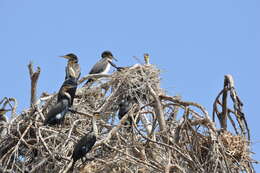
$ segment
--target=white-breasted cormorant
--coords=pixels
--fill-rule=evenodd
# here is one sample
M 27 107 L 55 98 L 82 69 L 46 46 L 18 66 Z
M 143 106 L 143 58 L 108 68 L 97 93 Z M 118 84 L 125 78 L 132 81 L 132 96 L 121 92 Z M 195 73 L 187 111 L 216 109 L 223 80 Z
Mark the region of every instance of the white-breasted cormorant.
M 113 55 L 110 51 L 104 51 L 101 55 L 102 58 L 94 65 L 89 73 L 90 74 L 107 74 L 109 72 L 111 65 L 116 68 L 119 68 L 114 64 L 112 62 L 113 58 L 114 59 L 116 60 Z M 86 86 L 89 82 L 93 81 L 93 79 L 89 79 L 85 84 Z

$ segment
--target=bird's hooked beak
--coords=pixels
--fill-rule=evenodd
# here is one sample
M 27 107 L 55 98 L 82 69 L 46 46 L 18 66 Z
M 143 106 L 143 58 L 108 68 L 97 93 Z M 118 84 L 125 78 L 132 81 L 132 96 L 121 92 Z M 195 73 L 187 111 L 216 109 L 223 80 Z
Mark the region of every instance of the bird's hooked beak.
M 112 59 L 114 59 L 115 61 L 119 61 L 114 57 L 112 55 Z
M 63 56 L 58 56 L 69 60 L 70 58 L 71 60 L 70 56 L 65 55 Z

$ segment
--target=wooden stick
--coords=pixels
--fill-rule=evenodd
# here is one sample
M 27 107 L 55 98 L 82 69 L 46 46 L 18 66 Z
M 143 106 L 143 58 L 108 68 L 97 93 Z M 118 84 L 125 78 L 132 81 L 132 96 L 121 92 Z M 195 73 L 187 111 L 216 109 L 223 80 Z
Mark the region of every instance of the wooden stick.
M 36 103 L 36 93 L 37 83 L 40 73 L 41 70 L 40 67 L 37 67 L 36 73 L 35 71 L 34 73 L 33 66 L 32 62 L 30 62 L 28 66 L 30 78 L 31 80 L 31 97 L 30 104 L 32 108 Z

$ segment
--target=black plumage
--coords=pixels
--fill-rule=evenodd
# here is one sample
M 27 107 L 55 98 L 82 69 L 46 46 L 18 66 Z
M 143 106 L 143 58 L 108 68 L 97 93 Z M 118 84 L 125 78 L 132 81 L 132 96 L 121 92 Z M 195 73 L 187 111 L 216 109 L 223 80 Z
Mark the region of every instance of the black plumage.
M 50 124 L 48 125 L 53 125 L 62 123 L 70 105 L 71 105 L 71 97 L 69 93 L 68 94 L 68 90 L 74 87 L 73 85 L 63 85 L 60 90 L 58 94 L 58 100 L 56 104 L 51 108 L 46 117 L 44 124 L 45 125 Z
M 66 80 L 70 78 L 77 80 L 78 80 L 81 74 L 80 64 L 79 66 L 78 61 L 78 57 L 74 54 L 73 53 L 69 53 L 69 54 L 63 56 L 59 56 L 67 59 L 68 59 L 68 61 L 67 65 L 65 69 L 66 74 L 65 79 Z
M 68 86 L 66 85 L 70 86 L 66 91 L 70 96 L 71 102 L 70 100 L 69 106 L 70 108 L 73 104 L 77 88 L 77 82 L 76 80 L 72 78 L 68 78 L 68 79 L 64 81 L 59 91 L 59 93 L 60 93 L 63 88 L 63 86 Z M 67 96 L 63 94 L 58 94 L 58 97 L 57 102 L 59 102 L 63 99 L 67 97 Z
M 124 99 L 124 101 L 123 99 L 119 105 L 118 117 L 120 120 L 128 113 L 131 108 L 133 104 L 132 105 L 132 100 L 128 99 Z M 128 117 L 126 123 L 125 121 L 125 125 L 130 125 L 131 127 L 132 123 L 132 118 L 130 117 Z
M 61 124 L 64 120 L 65 115 L 68 111 L 69 105 L 69 100 L 67 99 L 62 99 L 61 101 L 56 104 L 56 105 L 52 107 L 48 113 L 45 121 L 44 124 L 45 125 L 49 124 L 50 125 Z
M 89 73 L 90 74 L 107 74 L 109 72 L 111 65 L 116 68 L 118 67 L 116 65 L 112 63 L 112 59 L 115 59 L 116 60 L 113 55 L 110 51 L 104 51 L 101 55 L 102 59 L 97 62 L 92 68 Z M 88 84 L 88 83 L 93 81 L 93 79 L 89 79 L 85 84 L 85 85 Z
M 96 136 L 94 132 L 92 132 L 94 131 L 90 132 L 81 138 L 78 142 L 74 147 L 74 148 L 72 156 L 73 161 L 71 169 L 72 168 L 73 168 L 75 163 L 76 163 L 77 160 L 81 159 L 83 163 L 83 156 L 84 158 L 86 154 L 91 150 L 94 145 L 96 141 Z

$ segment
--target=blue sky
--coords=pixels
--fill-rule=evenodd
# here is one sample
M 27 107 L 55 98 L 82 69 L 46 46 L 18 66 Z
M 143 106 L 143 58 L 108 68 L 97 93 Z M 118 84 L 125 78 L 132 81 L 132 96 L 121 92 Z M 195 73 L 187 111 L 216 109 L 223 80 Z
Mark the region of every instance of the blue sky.
M 223 79 L 225 74 L 232 74 L 235 80 L 236 89 L 244 104 L 244 110 L 250 127 L 253 143 L 254 159 L 260 160 L 260 128 L 259 123 L 260 119 L 257 100 L 260 96 L 258 89 L 260 88 L 259 74 L 260 38 L 260 1 L 254 0 L 220 0 L 216 1 L 200 0 L 166 1 L 142 0 L 121 1 L 117 0 L 103 1 L 90 1 L 80 0 L 76 1 L 62 0 L 55 1 L 51 0 L 40 1 L 28 0 L 0 0 L 0 18 L 1 24 L 0 31 L 1 87 L 0 98 L 5 96 L 17 98 L 19 103 L 18 111 L 20 111 L 29 106 L 30 94 L 30 82 L 27 65 L 31 59 L 35 66 L 39 65 L 42 69 L 38 87 L 38 96 L 44 91 L 51 93 L 58 90 L 64 79 L 64 69 L 66 61 L 57 56 L 72 52 L 79 56 L 83 75 L 87 74 L 92 66 L 98 59 L 102 51 L 110 49 L 119 60 L 118 65 L 122 66 L 137 63 L 133 56 L 142 57 L 143 53 L 148 52 L 151 56 L 151 63 L 155 64 L 162 69 L 162 87 L 166 89 L 170 95 L 180 95 L 186 100 L 198 102 L 205 106 L 211 114 L 212 104 L 216 96 L 223 86 Z M 260 166 L 255 165 L 256 170 L 260 170 Z

